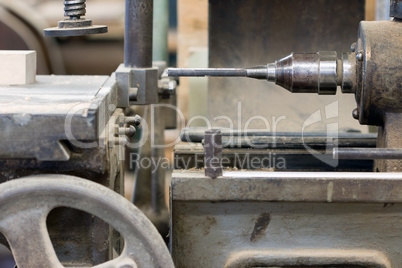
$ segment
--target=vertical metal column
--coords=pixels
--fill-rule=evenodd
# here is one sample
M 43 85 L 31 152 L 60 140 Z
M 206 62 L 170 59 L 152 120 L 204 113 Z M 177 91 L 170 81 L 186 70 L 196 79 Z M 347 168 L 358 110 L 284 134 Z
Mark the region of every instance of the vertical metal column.
M 124 61 L 125 67 L 132 68 L 145 68 L 152 67 L 152 49 L 153 27 L 153 0 L 126 0 L 125 38 L 125 57 Z
M 153 61 L 163 61 L 168 62 L 168 41 L 169 19 L 169 0 L 154 0 L 154 15 L 153 24 L 154 22 L 153 29 Z

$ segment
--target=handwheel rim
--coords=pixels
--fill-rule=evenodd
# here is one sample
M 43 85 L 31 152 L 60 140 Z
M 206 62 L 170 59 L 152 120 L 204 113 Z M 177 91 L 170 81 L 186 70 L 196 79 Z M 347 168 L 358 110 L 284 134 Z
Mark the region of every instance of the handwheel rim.
M 0 184 L 0 230 L 6 237 L 19 267 L 29 268 L 46 267 L 63 267 L 57 258 L 46 229 L 46 218 L 50 211 L 58 207 L 67 207 L 84 211 L 98 217 L 115 228 L 124 237 L 125 243 L 123 253 L 116 259 L 94 267 L 98 268 L 121 267 L 124 263 L 126 267 L 174 267 L 172 259 L 162 238 L 152 224 L 140 210 L 123 197 L 102 185 L 76 177 L 63 175 L 42 175 L 23 178 Z M 27 252 L 20 252 L 22 248 L 31 252 L 41 252 L 37 249 L 30 247 L 22 240 L 24 236 L 23 232 L 27 232 L 39 240 L 39 247 L 43 247 L 43 251 L 46 256 L 41 256 L 40 260 L 43 264 L 26 257 Z M 20 222 L 25 220 L 24 224 L 14 224 L 16 220 Z M 28 228 L 37 228 L 37 233 Z

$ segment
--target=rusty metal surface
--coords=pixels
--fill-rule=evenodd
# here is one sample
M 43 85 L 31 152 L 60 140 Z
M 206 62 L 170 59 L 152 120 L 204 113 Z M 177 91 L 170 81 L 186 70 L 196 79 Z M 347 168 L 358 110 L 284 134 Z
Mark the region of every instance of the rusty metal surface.
M 47 223 L 50 236 L 59 260 L 64 264 L 73 265 L 84 264 L 87 266 L 98 264 L 111 259 L 114 246 L 113 243 L 119 239 L 111 230 L 108 224 L 98 218 L 94 218 L 89 214 L 66 208 L 59 208 L 54 210 L 49 214 Z M 0 161 L 0 181 L 3 182 L 27 176 L 42 174 L 64 174 L 82 177 L 100 184 L 121 194 L 123 194 L 124 187 L 123 182 L 123 168 L 121 163 L 118 159 L 121 147 L 115 146 L 112 148 L 106 147 L 89 150 L 83 150 L 79 148 L 72 148 L 72 154 L 69 161 L 39 161 L 32 159 L 23 160 L 13 159 L 4 160 Z M 120 251 L 119 247 L 115 247 L 116 252 Z
M 356 30 L 360 21 L 364 19 L 364 7 L 365 1 L 359 0 L 350 1 L 346 0 L 323 0 L 305 1 L 291 0 L 287 1 L 275 0 L 270 1 L 258 0 L 247 1 L 247 5 L 241 0 L 222 1 L 218 0 L 210 0 L 209 45 L 209 67 L 216 68 L 254 66 L 272 62 L 285 56 L 291 52 L 336 51 L 340 54 L 349 51 L 350 44 L 356 40 Z M 295 96 L 274 85 L 270 85 L 263 81 L 255 81 L 239 78 L 209 78 L 209 119 L 223 115 L 227 116 L 233 121 L 235 128 L 240 124 L 244 128 L 244 123 L 253 116 L 263 116 L 271 123 L 271 116 L 286 116 L 286 120 L 278 125 L 277 131 L 301 131 L 303 122 L 314 112 L 327 104 L 339 100 L 339 122 L 340 128 L 349 127 L 364 131 L 368 128 L 360 126 L 349 116 L 355 105 L 353 96 L 312 96 L 305 94 Z M 264 128 L 265 124 L 258 119 L 250 123 L 250 128 Z M 325 125 L 318 124 L 307 131 L 325 131 Z M 223 121 L 212 121 L 213 125 L 227 127 Z M 241 112 L 238 108 L 238 102 L 242 102 Z
M 18 266 L 27 268 L 46 267 L 63 267 L 56 254 L 49 238 L 46 226 L 46 219 L 50 211 L 58 207 L 68 207 L 78 209 L 97 216 L 115 228 L 125 239 L 125 244 L 123 252 L 118 258 L 96 266 L 100 268 L 113 267 L 173 267 L 171 257 L 161 237 L 148 219 L 135 207 L 123 197 L 111 190 L 98 184 L 80 178 L 60 175 L 41 176 L 29 177 L 9 182 L 0 185 L 0 202 L 2 209 L 2 213 L 0 217 L 0 230 L 6 236 Z
M 364 173 L 242 172 L 224 172 L 224 176 L 213 180 L 205 176 L 202 172 L 186 171 L 177 171 L 173 176 L 171 192 L 172 208 L 172 254 L 177 267 L 299 267 L 372 267 L 397 268 L 402 261 L 400 236 L 396 226 L 402 219 L 402 182 L 402 173 Z

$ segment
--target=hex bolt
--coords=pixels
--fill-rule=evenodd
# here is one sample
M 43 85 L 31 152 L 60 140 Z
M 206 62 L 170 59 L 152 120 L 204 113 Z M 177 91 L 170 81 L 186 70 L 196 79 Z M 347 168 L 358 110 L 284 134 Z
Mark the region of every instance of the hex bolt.
M 359 112 L 358 108 L 356 108 L 352 111 L 352 115 L 354 119 L 358 120 L 359 118 Z
M 356 48 L 356 42 L 352 44 L 350 48 L 351 52 L 355 52 Z
M 142 122 L 142 118 L 138 115 L 137 115 L 133 117 L 126 117 L 124 122 L 129 125 L 134 125 L 139 126 L 141 123 Z
M 364 60 L 364 52 L 362 51 L 358 51 L 360 52 L 356 53 L 356 59 L 361 62 L 362 61 Z
M 222 134 L 220 130 L 207 130 L 205 133 L 204 145 L 205 151 L 204 163 L 205 171 L 205 176 L 215 179 L 223 174 L 222 161 Z

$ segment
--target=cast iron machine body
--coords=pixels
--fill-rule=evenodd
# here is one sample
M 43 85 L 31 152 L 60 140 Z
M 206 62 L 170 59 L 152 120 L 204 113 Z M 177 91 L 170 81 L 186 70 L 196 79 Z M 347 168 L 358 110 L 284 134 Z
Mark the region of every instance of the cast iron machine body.
M 11 249 L 18 266 L 27 268 L 42 267 L 174 267 L 164 241 L 154 226 L 143 213 L 123 198 L 125 173 L 126 147 L 136 142 L 134 137 L 142 121 L 137 113 L 129 112 L 132 105 L 158 104 L 160 95 L 170 96 L 176 85 L 167 86 L 171 81 L 167 79 L 159 81 L 166 63 L 159 63 L 157 67 L 153 67 L 152 56 L 153 0 L 126 0 L 126 11 L 125 62 L 112 76 L 36 76 L 33 81 L 25 84 L 8 84 L 0 86 L 0 150 L 0 180 L 2 184 L 0 206 L 2 211 L 0 219 L 0 242 Z M 106 26 L 93 26 L 92 21 L 84 18 L 86 11 L 85 0 L 64 1 L 66 19 L 58 23 L 60 27 L 45 29 L 45 36 L 76 36 L 108 32 Z M 150 211 L 167 216 L 160 193 L 159 179 L 164 174 L 160 172 L 153 178 L 154 206 Z M 164 124 L 160 124 L 156 135 L 163 141 Z M 33 239 L 28 244 L 24 239 Z M 162 219 L 166 226 L 168 219 Z
M 316 93 L 322 95 L 336 95 L 338 85 L 342 89 L 342 93 L 354 94 L 356 99 L 357 107 L 352 113 L 354 118 L 359 120 L 360 124 L 378 126 L 378 148 L 398 149 L 402 147 L 401 125 L 402 119 L 401 115 L 402 109 L 402 57 L 400 53 L 402 46 L 399 36 L 402 32 L 402 24 L 396 17 L 393 21 L 383 22 L 360 22 L 357 42 L 351 46 L 352 53 L 343 53 L 340 59 L 335 51 L 312 53 L 293 53 L 286 57 L 275 62 L 262 66 L 240 69 L 168 69 L 168 76 L 181 76 L 246 77 L 263 79 L 273 82 L 293 93 Z M 381 159 L 376 161 L 375 170 L 382 172 L 400 172 L 402 167 L 401 160 L 395 160 L 390 151 L 390 160 Z
M 172 255 L 177 267 L 196 265 L 202 267 L 373 267 L 389 268 L 399 267 L 402 262 L 400 251 L 400 234 L 395 235 L 393 226 L 402 219 L 401 199 L 392 199 L 400 195 L 402 187 L 401 159 L 402 153 L 402 55 L 402 30 L 400 1 L 391 1 L 391 14 L 395 20 L 380 22 L 361 22 L 358 29 L 357 42 L 351 46 L 351 52 L 340 54 L 334 51 L 313 53 L 293 53 L 273 63 L 249 68 L 169 69 L 167 73 L 171 76 L 249 77 L 273 82 L 293 93 L 317 93 L 321 95 L 334 95 L 339 87 L 344 94 L 354 94 L 357 108 L 349 113 L 361 124 L 378 126 L 378 135 L 341 134 L 335 138 L 321 133 L 308 134 L 231 130 L 224 128 L 203 132 L 197 129 L 187 129 L 182 132 L 182 143 L 176 146 L 177 172 L 173 174 L 171 191 L 172 213 Z M 328 167 L 330 162 L 324 151 L 329 142 L 334 148 L 334 157 L 340 159 L 336 166 Z M 268 159 L 267 166 L 261 159 L 272 156 L 286 160 L 286 168 L 282 168 Z M 314 162 L 314 155 L 321 152 L 320 161 Z M 186 161 L 192 163 L 196 171 L 185 166 Z M 299 98 L 308 102 L 308 94 Z M 215 14 L 221 14 L 222 10 L 218 8 Z M 229 41 L 233 40 L 230 36 L 224 35 Z M 375 160 L 370 165 L 366 160 Z M 257 165 L 249 165 L 253 160 Z M 331 148 L 329 158 L 333 157 Z M 221 7 L 220 2 L 214 7 Z M 226 83 L 209 83 L 213 85 Z

